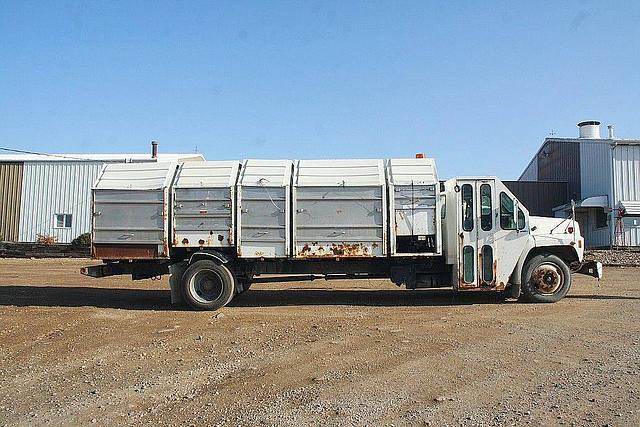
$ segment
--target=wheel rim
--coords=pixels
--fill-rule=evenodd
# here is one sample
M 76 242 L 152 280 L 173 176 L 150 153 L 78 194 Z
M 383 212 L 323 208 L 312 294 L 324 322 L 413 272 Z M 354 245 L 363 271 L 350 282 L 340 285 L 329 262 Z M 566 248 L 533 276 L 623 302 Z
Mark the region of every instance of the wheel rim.
M 563 287 L 564 281 L 564 274 L 561 269 L 557 265 L 550 263 L 544 263 L 540 265 L 533 271 L 531 279 L 537 291 L 542 294 L 553 294 Z
M 193 275 L 189 283 L 190 291 L 191 295 L 200 303 L 209 303 L 216 300 L 221 297 L 224 289 L 222 277 L 217 272 L 210 270 L 201 270 Z

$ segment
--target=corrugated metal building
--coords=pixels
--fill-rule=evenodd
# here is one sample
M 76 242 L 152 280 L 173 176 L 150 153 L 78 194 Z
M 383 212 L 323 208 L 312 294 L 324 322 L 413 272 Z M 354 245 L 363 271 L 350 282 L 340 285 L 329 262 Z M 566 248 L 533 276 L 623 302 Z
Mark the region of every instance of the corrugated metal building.
M 563 181 L 567 183 L 567 200 L 554 208 L 555 216 L 568 216 L 571 211 L 571 200 L 575 201 L 577 219 L 581 226 L 588 247 L 627 246 L 640 246 L 640 139 L 616 139 L 613 133 L 613 127 L 609 125 L 608 138 L 600 138 L 600 121 L 586 121 L 578 124 L 579 130 L 579 138 L 546 138 L 538 151 L 520 176 L 519 181 Z
M 156 154 L 73 154 L 41 155 L 32 154 L 0 155 L 0 235 L 6 241 L 35 242 L 39 235 L 54 237 L 58 243 L 69 243 L 75 238 L 91 229 L 91 188 L 104 164 L 111 163 L 173 161 L 203 161 L 204 157 L 199 154 Z
M 5 163 L 0 163 L 0 240 L 15 241 L 18 237 L 19 223 L 23 168 L 23 164 L 19 162 L 7 162 Z
M 521 180 L 522 181 L 502 181 L 505 185 L 529 211 L 530 215 L 541 216 L 554 216 L 554 207 L 565 204 L 568 199 L 568 189 L 567 182 L 559 182 L 549 181 L 549 182 Z

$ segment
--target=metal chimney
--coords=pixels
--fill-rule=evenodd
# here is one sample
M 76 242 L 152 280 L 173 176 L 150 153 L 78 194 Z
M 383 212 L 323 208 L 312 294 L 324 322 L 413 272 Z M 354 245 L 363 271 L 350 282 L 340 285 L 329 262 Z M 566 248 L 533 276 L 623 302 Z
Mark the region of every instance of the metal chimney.
M 153 159 L 157 159 L 158 153 L 158 145 L 157 141 L 153 140 L 151 142 L 151 148 L 152 148 L 151 152 L 151 156 Z
M 579 138 L 592 139 L 600 139 L 600 122 L 595 120 L 589 120 L 587 121 L 583 121 L 578 123 L 579 131 Z
M 614 125 L 611 124 L 607 126 L 608 130 L 608 139 L 613 139 L 615 138 L 614 133 Z

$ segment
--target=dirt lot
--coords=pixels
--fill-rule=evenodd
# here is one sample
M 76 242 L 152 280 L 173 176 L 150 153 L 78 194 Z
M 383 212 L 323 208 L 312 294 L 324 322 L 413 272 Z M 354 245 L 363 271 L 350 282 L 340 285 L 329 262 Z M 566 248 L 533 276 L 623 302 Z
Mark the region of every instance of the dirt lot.
M 323 282 L 256 285 L 220 313 L 192 312 L 170 306 L 167 280 L 134 282 L 125 278 L 89 279 L 76 274 L 83 260 L 0 260 L 0 424 L 145 424 L 297 425 L 321 422 L 328 424 L 423 425 L 503 425 L 507 424 L 640 425 L 640 269 L 608 268 L 601 284 L 588 277 L 575 276 L 571 294 L 552 306 L 502 302 L 489 294 L 454 294 L 449 291 L 404 291 L 384 281 Z

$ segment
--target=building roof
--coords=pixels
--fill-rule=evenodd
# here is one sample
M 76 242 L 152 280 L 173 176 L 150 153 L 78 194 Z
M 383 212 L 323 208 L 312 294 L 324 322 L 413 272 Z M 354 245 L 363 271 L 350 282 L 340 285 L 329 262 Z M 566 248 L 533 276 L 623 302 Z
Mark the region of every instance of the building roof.
M 203 154 L 193 153 L 159 153 L 157 159 L 153 159 L 150 154 L 133 153 L 123 154 L 107 154 L 103 153 L 97 154 L 89 154 L 85 153 L 79 154 L 62 154 L 0 154 L 0 162 L 32 162 L 45 161 L 49 162 L 54 161 L 83 161 L 106 162 L 146 162 L 157 161 L 161 162 L 182 161 L 205 161 Z
M 527 164 L 518 178 L 519 181 L 534 160 L 535 160 L 542 150 L 546 143 L 550 142 L 571 143 L 597 143 L 601 144 L 603 143 L 608 144 L 613 147 L 617 145 L 640 145 L 640 139 L 621 139 L 617 138 L 613 139 L 603 138 L 580 138 L 558 137 L 546 137 L 543 142 Z

